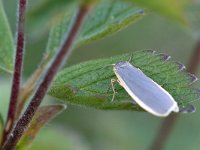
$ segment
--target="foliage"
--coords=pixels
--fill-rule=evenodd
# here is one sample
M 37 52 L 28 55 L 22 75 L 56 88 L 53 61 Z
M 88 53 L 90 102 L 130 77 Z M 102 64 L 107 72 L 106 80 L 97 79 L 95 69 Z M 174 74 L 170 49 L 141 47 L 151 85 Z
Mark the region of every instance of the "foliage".
M 113 69 L 111 64 L 121 61 L 127 61 L 131 55 L 132 57 L 131 63 L 140 69 L 148 76 L 164 88 L 173 96 L 180 106 L 184 106 L 191 102 L 198 99 L 197 92 L 189 86 L 191 79 L 185 72 L 179 72 L 177 63 L 170 62 L 163 62 L 162 54 L 161 56 L 148 51 L 138 51 L 131 54 L 127 54 L 99 60 L 91 61 L 79 64 L 65 69 L 59 73 L 54 82 L 50 90 L 49 94 L 62 100 L 71 103 L 80 105 L 89 106 L 101 109 L 126 109 L 139 110 L 138 105 L 134 105 L 130 97 L 124 89 L 120 86 L 116 86 L 116 91 L 117 92 L 114 102 L 111 101 L 113 93 L 112 89 L 110 87 L 110 82 L 112 78 L 116 78 L 114 74 Z
M 123 29 L 132 23 L 135 22 L 144 15 L 144 10 L 134 5 L 132 5 L 119 1 L 111 1 L 113 0 L 106 1 L 104 0 L 95 7 L 90 13 L 90 14 L 85 21 L 80 34 L 76 41 L 75 45 L 78 46 L 85 44 L 98 39 L 103 38 L 111 34 L 121 30 Z M 69 31 L 70 27 L 74 20 L 76 9 L 73 7 L 70 12 L 68 11 L 64 16 L 61 22 L 53 27 L 50 34 L 48 41 L 46 56 L 49 59 L 53 57 L 56 52 L 56 51 L 61 44 L 64 38 Z
M 1 0 L 0 1 L 0 40 L 0 71 L 4 70 L 4 71 L 8 72 L 12 72 L 13 66 L 13 53 L 14 46 L 11 31 L 5 14 Z
M 115 90 L 118 92 L 113 102 L 111 101 L 113 94 L 112 88 L 110 86 L 110 80 L 116 77 L 113 71 L 112 64 L 121 61 L 128 61 L 132 55 L 131 63 L 140 69 L 147 75 L 169 92 L 175 99 L 178 103 L 180 107 L 186 106 L 194 101 L 199 100 L 199 96 L 193 84 L 191 84 L 195 77 L 179 68 L 181 64 L 165 59 L 165 55 L 141 50 L 136 52 L 126 53 L 112 57 L 88 61 L 68 67 L 60 71 L 51 86 L 48 94 L 56 98 L 65 103 L 106 110 L 132 110 L 136 113 L 128 112 L 130 116 L 126 121 L 128 129 L 134 129 L 130 131 L 131 136 L 120 133 L 119 139 L 128 137 L 131 141 L 130 148 L 126 143 L 123 148 L 132 149 L 132 143 L 138 149 L 142 148 L 147 149 L 148 142 L 144 141 L 145 145 L 141 145 L 140 140 L 147 139 L 145 136 L 152 138 L 154 135 L 151 129 L 155 129 L 154 119 L 148 116 L 149 120 L 145 122 L 141 117 L 145 118 L 143 113 L 138 113 L 135 111 L 143 111 L 119 84 L 115 84 Z M 164 1 L 154 0 L 149 1 L 141 0 L 84 0 L 85 4 L 93 8 L 85 20 L 78 37 L 75 41 L 74 48 L 81 48 L 85 45 L 104 38 L 109 37 L 131 25 L 152 12 L 160 16 L 164 16 L 180 25 L 184 25 L 192 29 L 192 34 L 199 38 L 199 0 L 192 2 L 185 0 L 162 0 Z M 31 41 L 29 37 L 38 39 L 43 38 L 41 34 L 50 29 L 45 54 L 38 68 L 40 74 L 35 76 L 38 81 L 43 79 L 42 75 L 51 63 L 53 58 L 56 54 L 64 39 L 68 34 L 74 22 L 78 7 L 83 0 L 68 1 L 60 0 L 56 1 L 52 0 L 36 0 L 30 2 L 28 15 L 27 30 L 27 44 Z M 107 121 L 105 115 L 99 119 L 104 121 L 99 124 L 100 126 L 107 122 L 108 131 L 105 132 L 106 136 L 102 146 L 88 146 L 86 141 L 71 137 L 72 134 L 62 135 L 59 130 L 55 129 L 46 131 L 41 134 L 33 145 L 33 149 L 81 149 L 92 149 L 96 147 L 104 149 L 116 149 L 120 147 L 112 145 L 124 145 L 119 142 L 111 145 L 110 137 L 113 133 L 114 140 L 120 131 L 113 129 L 113 122 L 110 128 L 109 125 L 110 117 Z M 5 72 L 13 73 L 13 59 L 15 46 L 12 34 L 2 2 L 0 1 L 0 73 Z M 36 113 L 28 129 L 17 146 L 17 150 L 28 149 L 32 143 L 41 128 L 50 120 L 60 112 L 66 108 L 61 104 L 52 104 L 45 106 L 41 106 Z M 2 84 L 3 80 L 0 80 L 2 86 L 0 104 L 0 144 L 4 126 L 3 120 L 6 120 L 5 110 L 9 102 L 7 97 L 8 89 L 7 85 Z M 185 145 L 180 148 L 196 149 L 197 143 L 187 139 L 188 145 L 180 140 L 177 145 Z M 86 116 L 93 126 L 98 122 L 98 117 L 93 114 L 88 113 Z M 191 125 L 198 129 L 198 121 L 195 117 L 191 119 L 186 119 L 187 126 Z M 183 121 L 176 131 L 177 135 L 175 135 L 176 139 L 182 139 L 178 131 L 184 129 Z M 26 98 L 26 102 L 32 93 L 37 87 L 37 81 L 30 88 L 30 92 Z M 73 113 L 71 121 L 79 122 L 82 116 L 76 120 Z M 85 128 L 82 126 L 87 126 L 85 119 L 78 128 Z M 62 139 L 58 142 L 51 139 L 53 134 L 55 139 L 59 139 L 61 134 Z M 68 112 L 64 114 L 64 123 L 68 118 Z M 48 145 L 42 143 L 43 138 L 49 141 Z M 37 44 L 34 47 L 34 54 L 36 54 Z M 134 124 L 131 126 L 131 118 L 133 117 Z M 123 115 L 119 123 L 123 124 Z M 85 127 L 88 133 L 91 128 Z M 29 46 L 26 53 L 30 53 Z M 187 135 L 194 135 L 190 131 Z M 93 133 L 89 133 L 88 140 Z M 97 127 L 93 127 L 96 130 L 101 130 Z M 165 40 L 163 45 L 168 45 Z M 107 139 L 110 144 L 105 144 Z M 146 23 L 145 28 L 150 27 Z M 115 45 L 121 45 L 120 41 Z M 72 144 L 74 140 L 78 143 Z M 69 141 L 65 143 L 65 138 Z M 80 55 L 87 52 L 83 51 Z M 92 119 L 88 118 L 91 114 Z M 142 125 L 139 122 L 144 121 Z M 139 37 L 140 34 L 134 36 Z M 120 115 L 124 112 L 120 111 Z M 196 138 L 200 137 L 197 134 Z M 197 131 L 191 130 L 195 133 Z

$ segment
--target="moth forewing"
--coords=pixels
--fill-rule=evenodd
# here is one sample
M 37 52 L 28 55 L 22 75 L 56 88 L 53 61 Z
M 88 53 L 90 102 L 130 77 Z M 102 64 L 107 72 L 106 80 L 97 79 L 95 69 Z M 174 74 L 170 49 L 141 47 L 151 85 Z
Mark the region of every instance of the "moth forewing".
M 113 69 L 118 79 L 119 83 L 127 92 L 137 103 L 141 107 L 154 115 L 162 117 L 168 116 L 172 111 L 176 112 L 180 111 L 176 101 L 173 98 L 167 91 L 147 76 L 139 69 L 133 66 L 128 62 L 119 62 L 115 64 Z

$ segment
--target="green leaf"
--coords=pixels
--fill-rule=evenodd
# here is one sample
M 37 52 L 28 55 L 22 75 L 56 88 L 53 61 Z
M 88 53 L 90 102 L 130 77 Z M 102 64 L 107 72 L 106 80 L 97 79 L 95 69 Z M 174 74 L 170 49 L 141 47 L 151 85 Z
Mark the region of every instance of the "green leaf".
M 144 16 L 144 10 L 134 5 L 117 0 L 113 0 L 109 1 L 107 0 L 107 1 L 103 1 L 98 5 L 94 9 L 90 14 L 85 22 L 85 23 L 82 30 L 76 43 L 78 45 L 93 41 L 104 37 L 123 29 L 132 23 L 137 21 L 140 18 Z
M 50 95 L 59 99 L 62 101 L 83 106 L 88 106 L 100 109 L 122 109 L 141 110 L 139 106 L 132 103 L 132 99 L 122 87 L 118 84 L 115 85 L 115 89 L 117 93 L 113 102 L 111 101 L 113 93 L 112 89 L 110 87 L 110 80 L 116 77 L 113 71 L 113 68 L 111 64 L 121 61 L 127 61 L 132 55 L 132 59 L 131 63 L 135 66 L 141 69 L 145 74 L 151 78 L 165 89 L 172 95 L 179 105 L 183 106 L 189 103 L 198 99 L 197 92 L 189 85 L 191 81 L 191 77 L 187 73 L 178 71 L 178 66 L 176 63 L 169 61 L 162 61 L 163 57 L 154 53 L 146 51 L 138 51 L 131 54 L 126 54 L 104 59 L 90 61 L 83 63 L 67 68 L 60 72 L 54 81 L 50 89 L 49 93 Z
M 12 72 L 13 68 L 13 53 L 14 47 L 13 40 L 10 28 L 8 22 L 8 21 L 5 14 L 2 2 L 0 1 L 0 71 Z
M 42 16 L 40 15 L 42 15 L 48 16 L 50 14 L 54 14 L 56 12 L 60 12 L 64 11 L 64 7 L 65 9 L 67 5 L 73 1 L 71 0 L 66 1 L 62 0 L 56 0 L 58 1 L 50 0 L 36 0 L 33 2 L 31 2 L 32 6 L 29 10 L 28 13 L 29 17 L 32 17 L 37 18 Z
M 31 145 L 31 144 L 35 138 L 39 131 L 49 120 L 53 118 L 65 109 L 67 107 L 64 105 L 50 105 L 48 106 L 44 106 L 39 108 L 34 117 L 29 127 L 25 133 L 17 146 L 17 150 L 24 150 L 28 149 Z
M 88 43 L 92 41 L 97 40 L 104 37 L 121 30 L 129 25 L 134 22 L 135 22 L 144 15 L 144 13 L 143 9 L 129 3 L 118 1 L 120 0 L 102 0 L 101 2 L 97 4 L 95 8 L 91 11 L 89 15 L 85 21 L 85 23 L 83 26 L 79 36 L 76 42 L 75 41 L 75 46 L 79 46 L 83 44 Z M 47 48 L 47 57 L 51 58 L 55 53 L 58 48 L 61 44 L 64 38 L 69 31 L 70 28 L 75 16 L 76 12 L 76 8 L 72 8 L 72 9 L 71 13 L 67 12 L 67 14 L 63 17 L 62 22 L 52 28 L 49 38 Z
M 186 22 L 185 13 L 184 15 L 184 10 L 188 3 L 187 0 L 127 0 L 130 1 L 141 6 L 142 7 L 146 8 L 155 12 L 159 14 L 167 17 L 173 20 L 182 24 L 185 24 Z
M 58 1 L 52 0 L 36 0 L 34 1 L 30 1 L 31 5 L 30 9 L 28 11 L 28 18 L 26 19 L 29 19 L 28 23 L 30 23 L 31 27 L 37 27 L 41 25 L 42 25 L 45 27 L 50 27 L 49 24 L 60 20 L 61 18 L 58 16 L 62 16 L 66 11 L 70 5 L 73 1 L 71 0 L 66 0 L 68 1 L 62 0 L 56 0 Z

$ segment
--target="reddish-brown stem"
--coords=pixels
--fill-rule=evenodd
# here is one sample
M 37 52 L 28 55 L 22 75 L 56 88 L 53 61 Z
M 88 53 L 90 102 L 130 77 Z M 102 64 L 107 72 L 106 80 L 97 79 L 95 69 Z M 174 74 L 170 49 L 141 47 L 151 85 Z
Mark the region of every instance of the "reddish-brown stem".
M 178 115 L 176 114 L 171 114 L 170 116 L 165 119 L 164 120 L 161 125 L 157 135 L 156 136 L 154 141 L 150 149 L 151 150 L 162 150 L 170 134 L 171 133 L 174 126 L 176 122 Z
M 9 136 L 2 148 L 2 150 L 13 150 L 17 143 L 20 139 L 29 124 L 33 117 L 40 104 L 46 93 L 50 84 L 52 81 L 59 68 L 65 59 L 70 55 L 71 51 L 71 47 L 80 28 L 84 18 L 86 15 L 89 9 L 89 7 L 85 5 L 82 5 L 79 9 L 73 26 L 72 27 L 68 36 L 64 41 L 58 52 L 58 53 L 55 58 L 51 65 L 47 71 L 45 76 L 43 80 L 40 84 L 26 110 L 17 123 L 15 127 Z
M 150 150 L 162 150 L 164 147 L 165 143 L 167 140 L 172 131 L 173 128 L 179 116 L 180 115 L 174 114 L 171 115 L 163 121 L 157 135 L 156 136 L 151 146 Z M 187 71 L 191 73 L 195 73 L 197 70 L 199 65 L 200 59 L 200 41 L 199 39 L 190 58 L 189 64 L 188 62 L 188 67 Z
M 10 99 L 10 103 L 9 105 L 7 119 L 4 131 L 3 138 L 3 142 L 6 140 L 7 136 L 11 130 L 13 126 L 15 119 L 15 114 L 17 105 L 17 101 L 19 93 L 20 86 L 21 80 L 21 75 L 23 62 L 24 48 L 24 29 L 25 17 L 26 5 L 27 1 L 25 0 L 19 0 L 18 17 L 17 36 L 16 49 L 15 64 L 13 77 L 11 93 Z

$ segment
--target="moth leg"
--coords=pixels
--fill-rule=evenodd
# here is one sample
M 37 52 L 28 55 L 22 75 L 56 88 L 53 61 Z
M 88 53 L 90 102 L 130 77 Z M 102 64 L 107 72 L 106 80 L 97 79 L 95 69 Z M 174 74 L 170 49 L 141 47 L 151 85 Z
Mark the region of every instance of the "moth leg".
M 119 82 L 119 81 L 115 79 L 111 79 L 111 83 L 110 81 L 113 92 L 113 94 L 111 102 L 113 102 L 115 97 L 115 94 L 118 92 L 116 92 L 114 87 L 114 83 Z
M 132 53 L 131 56 L 129 58 L 128 62 L 130 63 L 132 60 Z

